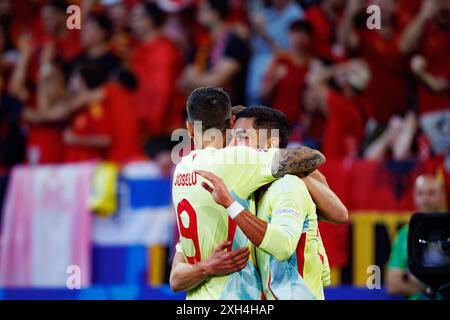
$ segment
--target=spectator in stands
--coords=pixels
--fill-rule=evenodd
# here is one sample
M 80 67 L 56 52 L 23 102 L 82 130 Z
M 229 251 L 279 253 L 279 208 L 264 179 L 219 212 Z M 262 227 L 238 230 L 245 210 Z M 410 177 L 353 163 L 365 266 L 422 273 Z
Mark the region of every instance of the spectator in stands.
M 64 1 L 50 1 L 41 8 L 41 22 L 45 28 L 41 29 L 37 25 L 25 31 L 30 34 L 21 34 L 17 41 L 17 45 L 20 54 L 9 83 L 9 93 L 23 103 L 28 110 L 45 110 L 47 102 L 41 98 L 49 95 L 56 95 L 52 98 L 63 93 L 65 81 L 61 80 L 64 76 L 64 65 L 73 59 L 80 51 L 79 34 L 78 30 L 68 30 L 66 26 L 67 15 L 66 11 L 68 4 Z M 31 118 L 24 118 L 30 125 L 27 146 L 27 161 L 34 163 L 56 163 L 62 160 L 60 125 L 51 124 L 47 122 L 37 123 Z M 51 65 L 50 61 L 55 57 L 49 58 L 49 52 L 57 52 L 59 63 Z
M 450 157 L 450 48 L 449 44 L 450 38 L 450 2 L 446 1 L 424 0 L 421 8 L 415 17 L 404 30 L 401 41 L 401 49 L 405 54 L 418 53 L 411 61 L 411 67 L 418 80 L 418 105 L 421 127 L 427 135 L 435 152 Z
M 196 12 L 196 7 L 192 0 L 185 0 L 173 2 L 174 1 L 161 1 L 158 3 L 163 4 L 165 3 L 169 10 L 167 19 L 163 31 L 166 36 L 173 41 L 180 50 L 184 61 L 188 61 L 193 57 L 191 57 L 197 43 L 196 36 L 202 36 L 204 32 L 199 25 L 195 18 Z
M 140 130 L 138 113 L 131 93 L 128 89 L 118 82 L 111 81 L 102 86 L 96 96 L 100 103 L 104 105 L 107 113 L 107 119 L 110 124 L 111 144 L 106 155 L 106 159 L 114 162 L 121 163 L 146 159 L 143 150 L 143 137 Z
M 423 284 L 408 271 L 408 234 L 409 226 L 405 224 L 398 232 L 392 246 L 388 266 L 388 271 L 386 284 L 389 295 L 401 295 L 409 297 L 411 299 L 419 299 L 425 288 Z M 427 175 L 422 175 L 416 179 L 414 195 L 417 212 L 424 213 L 434 213 L 443 211 L 445 200 L 445 192 L 442 182 L 433 176 Z
M 372 115 L 381 126 L 386 126 L 393 115 L 404 114 L 407 109 L 407 89 L 409 70 L 406 56 L 400 49 L 400 41 L 401 33 L 396 24 L 396 15 L 398 11 L 398 0 L 371 0 L 367 2 L 358 0 L 348 0 L 345 12 L 339 31 L 339 41 L 350 53 L 356 52 L 368 62 L 372 76 L 366 92 L 367 98 L 373 108 Z M 368 4 L 374 4 L 379 6 L 381 11 L 381 29 L 369 30 L 364 22 L 360 29 L 355 28 L 355 21 L 361 10 L 365 10 Z
M 343 54 L 343 48 L 336 43 L 336 31 L 345 6 L 345 0 L 322 0 L 316 5 L 309 7 L 305 12 L 305 19 L 311 23 L 315 31 L 314 42 L 314 56 L 331 61 L 335 61 L 341 59 Z
M 34 43 L 30 35 L 26 34 L 22 34 L 18 39 L 17 44 L 18 58 L 9 83 L 8 88 L 9 93 L 15 97 L 23 103 L 31 101 L 34 93 L 30 91 L 31 89 L 28 72 L 29 72 L 30 61 L 32 57 L 34 50 Z
M 40 65 L 35 104 L 27 104 L 23 114 L 23 118 L 28 124 L 30 129 L 28 138 L 27 151 L 27 159 L 29 163 L 37 164 L 46 163 L 60 163 L 63 159 L 63 151 L 62 133 L 64 122 L 59 119 L 52 120 L 50 115 L 61 111 L 63 101 L 68 101 L 69 97 L 67 86 L 67 74 L 66 65 L 59 59 L 55 57 L 55 49 L 52 44 L 48 43 L 43 49 L 40 56 Z
M 129 63 L 132 37 L 131 36 L 131 31 L 129 27 L 129 8 L 124 0 L 102 0 L 102 4 L 104 5 L 106 14 L 111 21 L 113 27 L 112 34 L 111 42 L 112 52 L 118 56 L 126 65 Z
M 325 156 L 329 159 L 336 159 L 341 160 L 347 157 L 354 158 L 358 156 L 364 138 L 365 130 L 366 117 L 368 107 L 366 102 L 363 98 L 363 93 L 370 79 L 370 73 L 367 64 L 362 60 L 355 59 L 347 62 L 328 67 L 318 66 L 313 69 L 309 77 L 310 93 L 310 97 L 306 106 L 310 112 L 316 109 L 323 113 L 327 119 L 323 140 L 322 150 Z M 332 79 L 339 90 L 333 89 L 329 84 Z
M 120 163 L 145 159 L 142 147 L 142 138 L 137 111 L 134 104 L 131 92 L 119 82 L 115 81 L 105 82 L 98 70 L 99 66 L 86 64 L 77 68 L 71 79 L 71 91 L 76 94 L 78 103 L 85 102 L 83 107 L 72 107 L 73 115 L 69 127 L 64 133 L 64 140 L 67 146 L 66 161 L 78 161 L 98 159 L 103 159 Z
M 29 122 L 52 127 L 61 128 L 61 124 L 65 124 L 71 118 L 72 129 L 67 129 L 64 134 L 64 138 L 69 145 L 66 155 L 66 161 L 81 161 L 101 158 L 119 163 L 145 159 L 142 148 L 142 140 L 137 111 L 133 102 L 132 95 L 127 88 L 117 81 L 106 81 L 99 70 L 99 65 L 81 65 L 79 72 L 81 76 L 93 78 L 86 81 L 78 79 L 76 74 L 72 78 L 72 95 L 59 97 L 50 95 L 47 99 L 47 109 L 39 110 L 27 109 L 24 116 Z M 103 146 L 106 150 L 100 155 L 86 152 L 87 149 L 99 147 L 99 149 Z M 51 146 L 59 155 L 63 155 L 61 143 Z M 59 92 L 49 86 L 50 91 Z M 84 83 L 89 84 L 88 88 L 84 87 Z M 102 134 L 104 139 L 99 139 Z M 100 141 L 107 141 L 105 144 Z M 82 147 L 87 147 L 84 151 Z M 58 79 L 53 76 L 54 80 Z
M 367 146 L 364 152 L 364 158 L 371 160 L 384 160 L 389 158 L 398 161 L 412 159 L 414 155 L 414 145 L 418 127 L 415 113 L 411 111 L 406 114 L 406 117 L 396 116 L 392 116 L 387 128 L 382 134 Z
M 111 124 L 108 120 L 106 106 L 98 101 L 94 101 L 85 106 L 73 115 L 68 126 L 64 131 L 63 138 L 65 149 L 65 162 L 72 162 L 105 159 L 107 155 L 112 142 L 111 131 Z M 96 65 L 81 65 L 72 73 L 69 84 L 72 95 L 80 95 L 96 88 L 97 88 L 106 81 L 98 70 Z
M 260 97 L 261 86 L 263 81 L 263 78 L 271 62 L 274 50 L 284 50 L 289 47 L 288 36 L 289 27 L 292 22 L 303 18 L 303 10 L 295 1 L 289 0 L 271 0 L 266 7 L 260 7 L 255 4 L 260 2 L 256 0 L 250 10 L 253 33 L 252 42 L 253 53 L 250 60 L 247 84 L 247 92 L 248 104 L 253 105 L 257 105 L 262 104 Z
M 41 52 L 40 61 L 40 68 L 38 74 L 38 82 L 36 93 L 27 80 L 27 72 L 34 49 L 32 39 L 27 35 L 23 35 L 19 38 L 18 45 L 20 56 L 9 83 L 9 93 L 25 105 L 24 119 L 29 125 L 27 148 L 27 161 L 31 163 L 57 163 L 62 161 L 62 153 L 61 128 L 60 124 L 51 123 L 41 120 L 38 116 L 34 116 L 34 113 L 44 113 L 50 110 L 49 105 L 53 105 L 65 97 L 67 93 L 65 86 L 65 76 L 63 64 L 53 61 L 55 49 L 52 44 L 48 43 Z
M 227 26 L 226 22 L 229 12 L 229 6 L 227 1 L 215 0 L 205 0 L 201 2 L 198 13 L 198 22 L 208 30 L 208 41 L 205 41 L 197 50 L 194 63 L 187 66 L 182 77 L 180 85 L 187 93 L 195 88 L 208 85 L 222 87 L 226 89 L 230 96 L 234 104 L 245 104 L 246 99 L 245 94 L 245 88 L 247 73 L 249 54 L 249 49 L 247 45 L 232 29 Z
M 277 53 L 266 75 L 262 86 L 261 95 L 268 105 L 281 111 L 285 114 L 291 126 L 299 124 L 303 111 L 302 101 L 306 83 L 305 79 L 308 71 L 310 61 L 312 57 L 313 41 L 313 37 L 314 31 L 310 23 L 306 21 L 297 20 L 290 25 L 289 38 L 290 47 L 288 51 Z
M 41 18 L 44 28 L 43 33 L 40 29 L 36 30 L 31 30 L 34 34 L 34 41 L 36 45 L 44 44 L 50 42 L 54 44 L 58 53 L 63 61 L 68 62 L 75 58 L 81 52 L 80 35 L 78 29 L 69 30 L 66 26 L 68 2 L 64 0 L 50 0 L 42 9 L 41 14 Z
M 175 109 L 176 85 L 181 69 L 181 55 L 173 42 L 163 35 L 162 31 L 166 18 L 166 13 L 159 8 L 155 3 L 143 3 L 135 4 L 132 12 L 131 23 L 132 30 L 138 41 L 137 45 L 132 49 L 131 68 L 136 77 L 138 85 L 135 96 L 139 114 L 144 126 L 146 134 L 150 137 L 159 136 L 171 131 L 171 126 L 180 119 L 181 110 Z
M 84 50 L 75 60 L 73 64 L 74 66 L 86 64 L 97 64 L 97 70 L 103 74 L 102 76 L 105 80 L 114 72 L 118 71 L 122 64 L 118 56 L 112 53 L 111 51 L 109 42 L 111 38 L 113 30 L 113 26 L 108 17 L 104 14 L 90 14 L 84 23 L 81 30 L 81 41 Z

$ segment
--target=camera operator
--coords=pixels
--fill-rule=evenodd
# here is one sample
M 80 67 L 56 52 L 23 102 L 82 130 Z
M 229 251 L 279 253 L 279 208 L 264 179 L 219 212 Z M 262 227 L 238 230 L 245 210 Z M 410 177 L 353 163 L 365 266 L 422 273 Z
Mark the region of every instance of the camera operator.
M 408 265 L 408 236 L 409 226 L 405 224 L 398 232 L 391 249 L 391 253 L 388 264 L 387 282 L 386 280 L 387 290 L 389 295 L 402 295 L 414 300 L 420 298 L 425 289 L 424 285 L 415 277 L 409 272 Z M 443 183 L 435 177 L 430 175 L 422 175 L 417 178 L 415 183 L 414 198 L 417 212 L 426 213 L 434 213 L 443 211 L 445 204 L 445 193 Z

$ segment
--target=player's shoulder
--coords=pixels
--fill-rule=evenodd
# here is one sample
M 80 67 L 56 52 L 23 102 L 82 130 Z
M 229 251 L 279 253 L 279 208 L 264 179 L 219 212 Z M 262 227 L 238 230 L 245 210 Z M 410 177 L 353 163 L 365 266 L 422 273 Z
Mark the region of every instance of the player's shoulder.
M 231 158 L 235 159 L 236 157 L 239 159 L 247 159 L 247 161 L 253 159 L 258 159 L 265 158 L 265 156 L 269 157 L 273 156 L 276 149 L 256 149 L 251 147 L 245 146 L 228 146 L 224 148 L 216 151 L 216 156 L 221 156 L 227 158 Z
M 274 181 L 273 185 L 283 185 L 281 184 L 296 186 L 305 186 L 305 184 L 302 179 L 295 175 L 287 174 L 286 175 L 275 181 Z
M 250 151 L 254 151 L 254 149 L 247 146 L 228 146 L 226 147 L 221 149 L 217 149 L 216 153 L 223 153 L 227 154 L 232 153 L 236 153 Z
M 268 191 L 272 193 L 282 193 L 294 191 L 296 192 L 307 191 L 307 188 L 305 184 L 302 179 L 301 179 L 297 176 L 288 174 L 273 182 L 270 186 Z
M 182 157 L 180 162 L 176 165 L 175 172 L 192 172 L 193 170 L 200 169 L 209 171 L 223 178 L 221 174 L 223 170 L 223 162 L 220 157 L 217 152 L 222 149 L 210 148 L 204 148 L 206 149 L 194 150 L 189 153 L 189 154 Z
M 188 172 L 186 171 L 191 171 L 195 169 L 195 165 L 194 161 L 198 155 L 198 154 L 195 153 L 198 151 L 193 151 L 188 154 L 181 157 L 180 161 L 176 164 L 174 171 L 174 176 L 175 176 L 179 173 Z
M 256 156 L 259 150 L 246 146 L 228 146 L 221 149 L 217 149 L 214 153 L 214 158 L 224 160 L 226 164 L 235 164 L 244 161 L 245 158 L 249 160 Z
M 205 148 L 207 149 L 203 149 L 193 150 L 186 155 L 182 156 L 179 165 L 188 165 L 194 162 L 214 154 L 215 148 Z

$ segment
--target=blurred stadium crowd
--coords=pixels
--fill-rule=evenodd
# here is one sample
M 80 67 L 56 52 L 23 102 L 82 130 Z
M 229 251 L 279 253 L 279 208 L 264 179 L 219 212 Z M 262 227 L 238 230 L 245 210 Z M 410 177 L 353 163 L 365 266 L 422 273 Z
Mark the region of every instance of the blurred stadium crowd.
M 223 87 L 230 95 L 234 105 L 266 105 L 280 110 L 286 114 L 291 127 L 291 144 L 302 144 L 321 149 L 328 160 L 340 162 L 338 167 L 330 166 L 327 173 L 356 159 L 435 162 L 446 170 L 444 177 L 450 178 L 450 1 L 433 0 L 154 0 L 0 0 L 0 208 L 8 174 L 15 164 L 54 164 L 96 160 L 109 160 L 120 164 L 136 160 L 154 160 L 169 178 L 173 164 L 169 153 L 174 144 L 170 138 L 174 129 L 184 127 L 186 97 L 196 87 L 208 85 Z M 69 29 L 66 24 L 68 18 L 67 7 L 73 3 L 81 8 L 81 29 Z M 366 23 L 369 16 L 365 9 L 372 4 L 379 5 L 381 29 L 369 29 Z M 342 172 L 336 172 L 330 180 L 340 180 Z M 370 193 L 370 187 L 364 188 L 360 185 L 361 193 Z M 448 200 L 450 198 L 450 182 L 446 182 Z
M 229 92 L 235 105 L 268 105 L 286 113 L 292 127 L 291 140 L 322 149 L 328 159 L 362 158 L 403 160 L 449 154 L 450 120 L 449 78 L 450 74 L 450 2 L 434 0 L 331 0 L 209 1 L 177 0 L 141 1 L 135 0 L 19 1 L 1 0 L 0 5 L 1 93 L 0 110 L 0 167 L 4 170 L 17 163 L 42 164 L 104 159 L 120 162 L 146 158 L 156 159 L 169 171 L 169 159 L 163 151 L 170 149 L 170 132 L 184 125 L 185 96 L 194 88 L 205 85 L 221 86 Z M 65 11 L 70 3 L 81 6 L 81 30 L 69 30 L 65 24 L 69 16 Z M 366 9 L 372 3 L 381 8 L 381 30 L 368 30 Z

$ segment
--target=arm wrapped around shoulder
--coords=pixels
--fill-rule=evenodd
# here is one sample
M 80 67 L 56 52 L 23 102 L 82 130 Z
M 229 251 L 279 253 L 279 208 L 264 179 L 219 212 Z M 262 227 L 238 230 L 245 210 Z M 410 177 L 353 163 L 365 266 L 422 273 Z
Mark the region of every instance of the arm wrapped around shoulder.
M 288 174 L 296 175 L 300 177 L 306 176 L 321 167 L 325 163 L 326 159 L 324 155 L 320 151 L 306 147 L 295 148 L 279 149 L 277 153 L 275 154 L 272 165 L 272 175 L 278 178 Z

